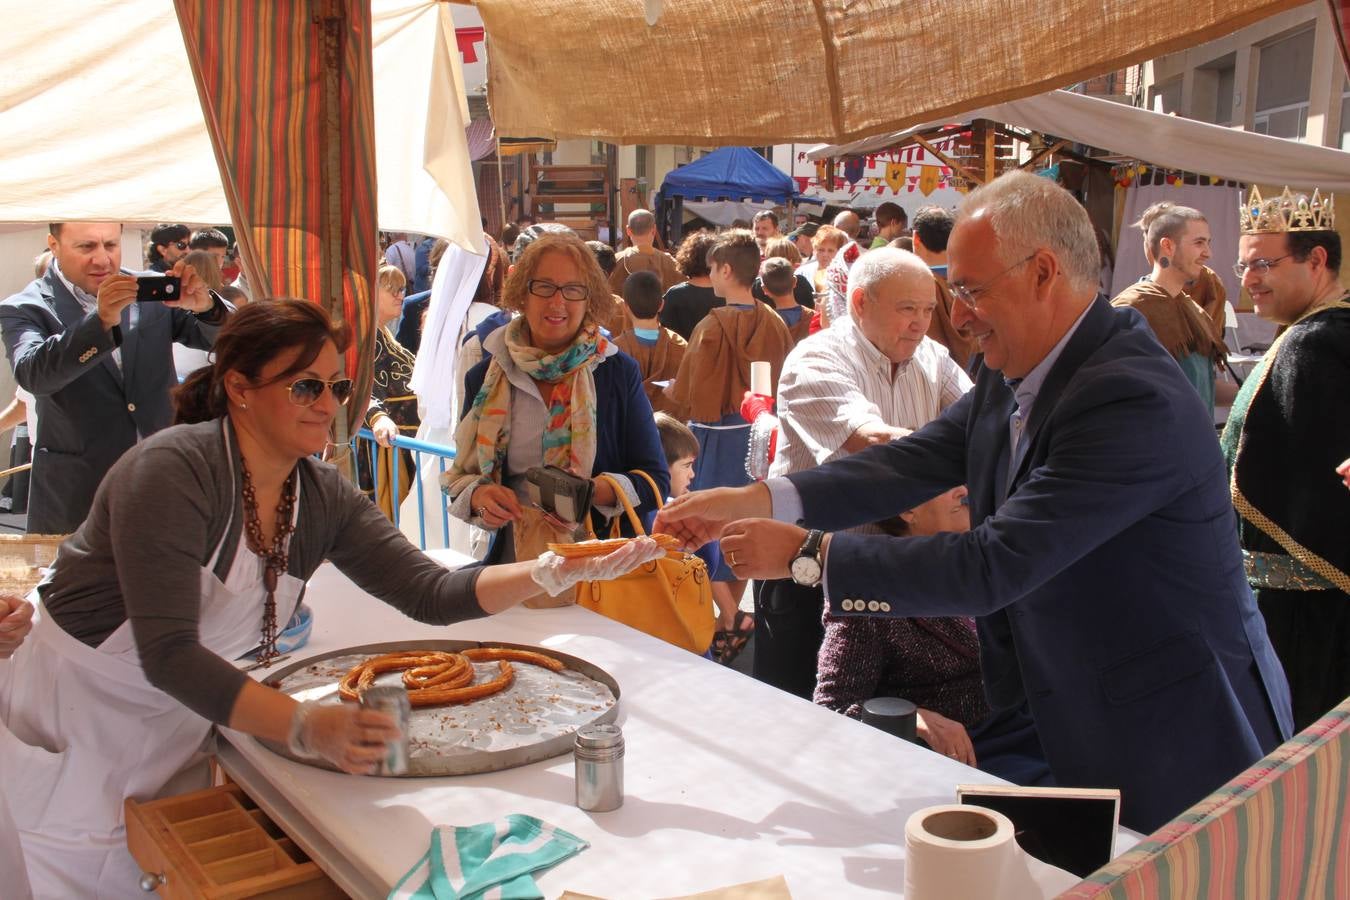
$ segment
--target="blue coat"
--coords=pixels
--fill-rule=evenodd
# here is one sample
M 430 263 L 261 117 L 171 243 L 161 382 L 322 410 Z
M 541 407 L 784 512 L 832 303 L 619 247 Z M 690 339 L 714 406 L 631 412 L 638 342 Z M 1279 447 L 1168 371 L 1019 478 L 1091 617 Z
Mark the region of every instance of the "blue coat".
M 218 329 L 187 310 L 152 302 L 134 304 L 137 324 L 131 325 L 132 305 L 123 310 L 120 327 L 105 331 L 96 311 L 87 313 L 52 269 L 0 304 L 0 329 L 18 384 L 35 396 L 38 431 L 35 441 L 27 527 L 30 533 L 73 533 L 87 516 L 96 490 L 111 465 L 139 439 L 172 424 L 173 412 L 170 391 L 178 385 L 171 349 L 174 342 L 209 351 Z M 120 370 L 111 351 L 121 347 Z
M 963 482 L 969 486 L 973 530 L 917 539 L 835 534 L 829 548 L 826 576 L 832 613 L 874 600 L 894 616 L 977 615 L 990 705 L 1006 710 L 1027 701 L 1055 780 L 1060 785 L 1119 787 L 1123 823 L 1150 832 L 1261 757 L 1291 733 L 1287 684 L 1244 575 L 1222 457 L 1207 409 L 1137 312 L 1113 309 L 1099 298 L 1052 367 L 1026 424 L 1027 451 L 1004 501 L 1013 395 L 997 371 L 980 370 L 975 389 L 914 435 L 790 477 L 803 499 L 806 524 L 834 530 L 896 514 Z
M 590 478 L 603 472 L 624 473 L 640 468 L 655 480 L 662 493 L 662 499 L 669 494 L 669 474 L 650 403 L 645 393 L 640 368 L 635 359 L 619 351 L 597 365 L 594 371 L 596 394 L 596 455 Z M 658 505 L 646 480 L 634 475 L 632 481 L 641 502 L 635 509 L 649 530 Z M 460 417 L 467 412 L 482 386 L 491 359 L 489 355 L 465 374 L 465 404 Z M 501 541 L 494 540 L 485 563 L 497 561 Z M 632 533 L 623 515 L 624 534 Z M 592 527 L 602 527 L 596 519 Z

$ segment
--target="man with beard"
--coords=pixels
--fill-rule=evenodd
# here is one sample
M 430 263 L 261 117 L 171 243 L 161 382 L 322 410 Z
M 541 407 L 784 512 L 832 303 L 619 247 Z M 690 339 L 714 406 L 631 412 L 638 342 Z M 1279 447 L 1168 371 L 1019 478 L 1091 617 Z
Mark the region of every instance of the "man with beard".
M 1332 201 L 1291 195 L 1287 188 L 1281 198 L 1264 202 L 1255 188 L 1247 205 L 1241 209 L 1238 273 L 1258 315 L 1285 328 L 1241 388 L 1220 441 L 1231 470 L 1231 487 L 1246 570 L 1273 644 L 1290 680 L 1295 726 L 1302 730 L 1350 694 L 1350 543 L 1345 536 L 1350 517 L 1350 493 L 1341 488 L 1337 469 L 1350 447 L 1350 295 L 1340 281 L 1341 240 L 1334 228 Z
M 1159 341 L 1178 363 L 1208 409 L 1212 411 L 1215 400 L 1215 367 L 1226 359 L 1227 349 L 1217 337 L 1205 313 L 1185 292 L 1186 285 L 1204 278 L 1204 264 L 1210 257 L 1210 227 L 1198 210 L 1161 201 L 1148 207 L 1136 224 L 1144 233 L 1146 255 L 1153 266 L 1150 275 L 1129 286 L 1111 301 L 1114 306 L 1134 308 L 1143 315 Z

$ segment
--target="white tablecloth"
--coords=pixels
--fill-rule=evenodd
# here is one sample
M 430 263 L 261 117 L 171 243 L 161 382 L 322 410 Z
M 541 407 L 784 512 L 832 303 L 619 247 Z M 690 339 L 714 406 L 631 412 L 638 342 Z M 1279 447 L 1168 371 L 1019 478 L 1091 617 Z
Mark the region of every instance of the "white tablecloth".
M 625 805 L 616 812 L 589 814 L 575 807 L 571 755 L 501 772 L 461 777 L 407 779 L 360 777 L 327 772 L 280 758 L 246 736 L 226 731 L 220 752 L 221 763 L 301 840 L 347 889 L 359 896 L 383 896 L 425 851 L 433 824 L 475 824 L 513 813 L 531 814 L 590 841 L 591 847 L 538 878 L 546 897 L 570 890 L 612 898 L 659 897 L 693 892 L 783 874 L 795 898 L 897 896 L 904 885 L 904 822 L 914 810 L 952 801 L 958 783 L 995 783 L 996 779 L 581 609 L 517 610 L 448 627 L 420 625 L 365 594 L 328 563 L 310 581 L 307 600 L 316 612 L 313 639 L 300 655 L 381 641 L 419 638 L 493 640 L 542 645 L 585 658 L 609 672 L 621 686 L 619 719 L 627 745 Z M 1121 836 L 1118 854 L 1135 841 Z

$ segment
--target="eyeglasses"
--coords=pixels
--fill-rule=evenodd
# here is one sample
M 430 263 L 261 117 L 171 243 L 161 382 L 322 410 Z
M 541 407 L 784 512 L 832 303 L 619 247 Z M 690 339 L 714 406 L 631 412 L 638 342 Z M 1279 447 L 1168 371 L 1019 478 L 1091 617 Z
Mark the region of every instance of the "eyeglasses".
M 1014 269 L 1033 259 L 1037 254 L 1033 253 L 1006 268 L 986 281 L 983 285 L 972 288 L 962 283 L 954 282 L 950 284 L 954 297 L 960 301 L 967 307 L 972 310 L 976 309 L 979 302 L 979 295 L 988 290 L 995 282 Z
M 189 246 L 188 242 L 180 240 L 172 242 L 175 247 L 181 251 L 186 251 Z
M 1248 270 L 1252 270 L 1258 275 L 1264 275 L 1279 262 L 1291 256 L 1293 254 L 1287 254 L 1273 259 L 1257 258 L 1246 263 L 1238 262 L 1233 267 L 1233 271 L 1239 279 L 1243 278 Z
M 527 289 L 530 294 L 545 299 L 551 298 L 560 291 L 564 300 L 576 302 L 588 300 L 589 296 L 589 289 L 586 285 L 579 283 L 569 283 L 561 285 L 542 279 L 532 279 L 527 282 Z
M 349 377 L 328 381 L 315 378 L 302 378 L 291 383 L 288 388 L 291 403 L 298 406 L 307 407 L 314 405 L 321 397 L 325 389 L 330 390 L 339 405 L 345 405 L 351 397 L 353 389 L 353 381 Z

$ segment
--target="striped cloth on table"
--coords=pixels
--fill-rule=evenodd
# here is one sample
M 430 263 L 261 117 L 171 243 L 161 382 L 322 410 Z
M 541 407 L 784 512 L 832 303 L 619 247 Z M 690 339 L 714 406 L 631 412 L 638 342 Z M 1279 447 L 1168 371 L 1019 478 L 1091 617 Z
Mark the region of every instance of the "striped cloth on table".
M 1324 717 L 1062 896 L 1071 900 L 1133 900 L 1139 898 L 1333 898 L 1350 896 L 1350 705 L 1349 698 Z

